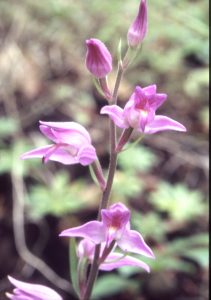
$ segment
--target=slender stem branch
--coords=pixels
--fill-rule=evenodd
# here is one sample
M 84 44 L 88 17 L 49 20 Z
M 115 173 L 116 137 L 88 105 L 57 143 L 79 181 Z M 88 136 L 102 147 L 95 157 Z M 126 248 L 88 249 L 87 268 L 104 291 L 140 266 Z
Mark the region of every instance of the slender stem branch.
M 82 300 L 89 300 L 91 295 L 94 284 L 98 274 L 98 269 L 99 265 L 98 263 L 100 252 L 100 244 L 97 244 L 95 248 L 95 252 L 93 262 L 91 266 L 91 268 L 88 279 L 87 283 L 87 287 L 85 292 L 81 299 Z
M 115 150 L 116 146 L 116 127 L 114 123 L 110 119 L 110 159 L 107 179 L 106 186 L 101 199 L 98 212 L 98 220 L 102 219 L 101 218 L 101 210 L 107 207 L 110 195 L 113 182 L 114 176 L 116 170 L 117 158 L 118 152 L 117 154 Z M 95 252 L 93 261 L 87 282 L 87 287 L 83 297 L 81 300 L 89 300 L 91 295 L 95 280 L 96 280 L 98 273 L 99 267 L 100 245 L 95 246 Z M 111 104 L 115 104 L 117 103 L 117 99 L 119 87 L 121 82 L 124 71 L 124 69 L 121 62 L 119 62 L 118 67 L 116 79 L 113 93 L 112 98 Z
M 123 66 L 122 68 L 122 64 L 120 61 L 118 64 L 118 68 L 116 80 L 114 88 L 112 100 L 113 104 L 116 104 L 117 102 L 117 97 L 120 84 L 120 82 L 121 82 L 124 71 Z

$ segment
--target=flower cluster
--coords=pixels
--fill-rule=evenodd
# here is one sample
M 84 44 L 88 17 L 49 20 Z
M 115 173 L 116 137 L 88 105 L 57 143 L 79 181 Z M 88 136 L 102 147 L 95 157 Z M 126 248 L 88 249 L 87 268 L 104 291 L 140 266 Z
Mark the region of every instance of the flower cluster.
M 151 259 L 155 258 L 152 250 L 146 243 L 140 233 L 130 228 L 130 221 L 131 215 L 130 211 L 123 203 L 119 202 L 109 206 L 109 200 L 116 167 L 118 154 L 129 140 L 134 129 L 142 135 L 153 134 L 161 131 L 172 130 L 184 132 L 186 128 L 178 122 L 166 116 L 156 114 L 157 109 L 166 101 L 167 97 L 166 93 L 157 93 L 157 87 L 154 83 L 146 87 L 137 86 L 123 108 L 117 105 L 119 87 L 123 74 L 133 57 L 130 57 L 130 51 L 138 51 L 146 35 L 147 29 L 147 5 L 146 0 L 141 0 L 137 16 L 130 26 L 127 34 L 128 48 L 123 59 L 119 58 L 117 75 L 113 93 L 108 87 L 107 76 L 112 70 L 112 56 L 105 44 L 98 39 L 94 38 L 86 40 L 87 49 L 85 63 L 88 70 L 93 76 L 97 85 L 109 103 L 101 109 L 100 113 L 108 115 L 110 119 L 110 163 L 106 180 L 96 151 L 92 143 L 89 132 L 81 125 L 75 122 L 50 122 L 40 121 L 40 131 L 53 143 L 22 154 L 21 159 L 40 158 L 44 164 L 50 160 L 59 162 L 65 165 L 80 164 L 84 166 L 90 165 L 102 190 L 102 197 L 99 203 L 98 219 L 90 221 L 80 226 L 67 229 L 60 233 L 59 237 L 81 238 L 76 250 L 78 258 L 78 284 L 82 290 L 77 293 L 81 299 L 90 299 L 93 286 L 99 270 L 108 271 L 125 266 L 137 266 L 149 272 L 150 266 L 133 255 L 142 255 Z M 46 286 L 25 283 L 9 277 L 10 282 L 17 287 L 12 294 L 7 293 L 8 298 L 16 300 L 20 299 L 57 300 L 63 299 L 56 292 Z M 116 142 L 116 126 L 122 129 L 118 144 Z

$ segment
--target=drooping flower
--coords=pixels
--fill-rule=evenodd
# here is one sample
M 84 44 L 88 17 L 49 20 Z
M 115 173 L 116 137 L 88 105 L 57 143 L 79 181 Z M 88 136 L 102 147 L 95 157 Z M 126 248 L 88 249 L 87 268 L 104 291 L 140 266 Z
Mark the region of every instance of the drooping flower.
M 150 269 L 148 265 L 142 261 L 136 258 L 129 255 L 125 255 L 121 253 L 117 252 L 112 250 L 105 259 L 99 266 L 99 270 L 106 271 L 111 271 L 114 269 L 126 266 L 134 266 L 142 268 L 148 272 L 150 272 Z M 79 242 L 77 250 L 77 254 L 80 259 L 82 259 L 85 257 L 88 259 L 91 264 L 94 258 L 95 245 L 96 244 L 87 239 L 84 239 Z M 103 253 L 103 249 L 105 249 L 105 243 L 101 243 L 101 252 L 100 257 Z
M 147 7 L 146 0 L 141 0 L 139 8 L 138 14 L 133 22 L 130 27 L 128 31 L 127 37 L 129 46 L 133 47 L 137 47 L 143 40 L 146 34 L 147 30 Z
M 102 221 L 91 221 L 81 226 L 76 227 L 65 230 L 61 232 L 60 236 L 74 237 L 80 237 L 88 239 L 97 244 L 105 242 L 107 248 L 113 242 L 121 248 L 125 252 L 131 252 L 143 255 L 154 258 L 153 252 L 145 242 L 142 236 L 136 231 L 130 229 L 130 212 L 124 204 L 120 203 L 116 203 L 111 206 L 107 209 L 101 209 L 101 215 Z
M 97 159 L 95 148 L 92 145 L 90 136 L 87 130 L 81 125 L 77 123 L 73 122 L 46 122 L 40 121 L 40 131 L 48 138 L 54 142 L 54 144 L 49 145 L 38 148 L 25 153 L 21 155 L 21 159 L 26 159 L 39 157 L 42 158 L 44 163 L 46 163 L 50 160 L 56 161 L 66 165 L 76 164 L 79 163 L 85 166 L 90 164 Z
M 102 78 L 106 77 L 107 74 L 111 72 L 112 68 L 112 57 L 109 51 L 103 42 L 97 39 L 93 38 L 86 40 L 87 49 L 86 58 L 86 66 L 87 68 L 90 72 L 92 74 L 97 78 Z
M 62 300 L 62 297 L 56 292 L 52 289 L 43 285 L 33 284 L 20 281 L 15 279 L 10 276 L 8 276 L 9 281 L 16 287 L 13 291 L 13 294 L 7 293 L 6 292 L 6 296 L 10 299 L 15 300 Z
M 156 85 L 151 85 L 144 88 L 139 87 L 141 86 L 136 86 L 135 90 L 128 101 L 123 109 L 116 105 L 104 106 L 101 110 L 101 114 L 108 114 L 109 116 L 118 127 L 126 129 L 127 128 L 133 128 L 144 134 L 153 134 L 160 131 L 171 130 L 182 131 L 186 131 L 186 128 L 180 123 L 168 117 L 161 115 L 155 115 L 156 110 L 161 106 L 168 96 L 165 94 L 156 93 Z

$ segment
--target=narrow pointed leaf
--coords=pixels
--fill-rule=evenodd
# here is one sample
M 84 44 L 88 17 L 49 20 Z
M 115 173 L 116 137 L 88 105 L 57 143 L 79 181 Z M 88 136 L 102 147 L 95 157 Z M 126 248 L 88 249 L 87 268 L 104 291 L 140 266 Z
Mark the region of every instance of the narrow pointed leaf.
M 77 271 L 78 259 L 76 253 L 76 245 L 75 238 L 71 238 L 70 240 L 69 249 L 69 253 L 70 271 L 70 276 L 72 284 L 73 287 L 75 292 L 78 296 L 80 295 L 78 281 L 78 275 Z

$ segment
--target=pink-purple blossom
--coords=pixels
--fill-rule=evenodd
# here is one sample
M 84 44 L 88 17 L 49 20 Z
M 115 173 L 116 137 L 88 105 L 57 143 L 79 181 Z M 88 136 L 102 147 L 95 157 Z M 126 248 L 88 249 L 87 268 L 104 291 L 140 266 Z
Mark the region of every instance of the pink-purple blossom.
M 149 257 L 154 258 L 154 254 L 150 248 L 145 242 L 141 234 L 134 230 L 130 230 L 130 211 L 124 204 L 120 203 L 116 203 L 111 206 L 107 209 L 101 209 L 101 215 L 102 221 L 91 221 L 81 226 L 76 227 L 65 230 L 61 232 L 60 236 L 75 237 L 79 237 L 88 239 L 97 244 L 105 242 L 107 247 L 113 242 L 120 247 L 122 251 L 126 253 L 129 252 L 140 254 Z
M 9 293 L 6 293 L 6 295 L 9 299 L 16 300 L 62 300 L 62 297 L 56 292 L 52 289 L 43 285 L 27 283 L 15 279 L 10 276 L 8 276 L 8 278 L 12 284 L 16 287 L 13 291 L 13 294 Z
M 150 269 L 148 265 L 142 261 L 136 258 L 129 255 L 115 251 L 112 249 L 111 251 L 106 257 L 99 265 L 99 270 L 106 271 L 111 271 L 117 268 L 123 267 L 126 266 L 133 266 L 142 268 L 148 272 L 150 272 Z M 79 242 L 77 249 L 77 254 L 80 260 L 81 259 L 87 258 L 88 259 L 90 263 L 92 263 L 94 258 L 95 245 L 92 241 L 87 239 L 84 239 Z M 101 244 L 100 259 L 106 246 L 106 242 Z
M 186 131 L 186 128 L 180 123 L 168 117 L 161 115 L 155 115 L 156 111 L 163 103 L 166 100 L 167 96 L 166 94 L 156 92 L 156 85 L 152 85 L 142 88 L 137 85 L 133 93 L 123 109 L 116 105 L 110 105 L 104 106 L 101 110 L 101 114 L 108 114 L 109 116 L 118 127 L 126 129 L 127 128 L 133 128 L 144 134 L 153 134 L 160 131 L 171 130 L 182 131 Z
M 92 74 L 97 78 L 102 78 L 106 77 L 107 74 L 111 72 L 112 68 L 112 57 L 109 51 L 103 42 L 97 39 L 93 38 L 86 40 L 87 51 L 86 56 L 86 66 L 87 68 L 90 72 Z
M 146 0 L 141 0 L 139 8 L 138 14 L 133 22 L 130 27 L 128 31 L 127 37 L 129 46 L 133 47 L 137 47 L 143 40 L 146 34 L 147 30 L 147 7 Z
M 81 125 L 75 122 L 46 122 L 40 121 L 40 131 L 48 138 L 54 142 L 54 144 L 49 145 L 37 148 L 21 155 L 21 159 L 26 159 L 39 157 L 42 158 L 43 162 L 46 163 L 50 160 L 59 162 L 66 165 L 76 164 L 79 163 L 85 166 L 90 164 L 97 159 L 95 148 L 92 145 L 90 136 L 87 130 Z

